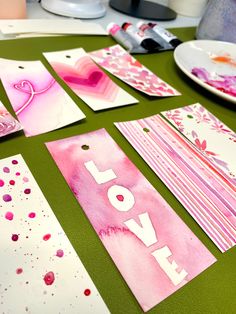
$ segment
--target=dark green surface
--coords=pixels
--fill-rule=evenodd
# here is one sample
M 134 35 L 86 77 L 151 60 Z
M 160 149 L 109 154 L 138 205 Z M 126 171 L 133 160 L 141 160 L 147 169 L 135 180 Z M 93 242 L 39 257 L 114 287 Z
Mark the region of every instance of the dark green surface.
M 223 254 L 218 249 L 186 211 L 113 125 L 113 122 L 118 121 L 136 119 L 159 113 L 164 110 L 171 109 L 199 102 L 235 131 L 236 111 L 236 105 L 231 104 L 205 90 L 193 82 L 180 71 L 175 64 L 172 51 L 158 54 L 135 56 L 147 67 L 182 93 L 182 96 L 158 99 L 149 97 L 136 91 L 117 79 L 113 78 L 116 83 L 133 95 L 141 102 L 136 105 L 128 106 L 95 113 L 86 105 L 63 83 L 61 84 L 87 116 L 86 120 L 52 132 L 29 138 L 24 137 L 23 132 L 0 139 L 0 159 L 19 153 L 23 156 L 50 205 L 105 301 L 111 312 L 117 314 L 143 313 L 134 297 L 100 241 L 45 147 L 44 142 L 51 141 L 80 134 L 104 127 L 128 156 L 197 236 L 219 261 L 185 286 L 152 309 L 148 313 L 202 313 L 212 314 L 221 313 L 236 313 L 236 249 L 234 248 Z M 100 49 L 115 43 L 110 37 L 67 36 L 63 37 L 23 39 L 0 42 L 0 57 L 19 60 L 41 60 L 55 77 L 55 75 L 42 56 L 42 52 L 68 49 L 82 47 L 88 51 Z M 195 29 L 191 28 L 172 30 L 184 41 L 194 39 Z M 2 86 L 0 86 L 0 100 L 12 111 Z

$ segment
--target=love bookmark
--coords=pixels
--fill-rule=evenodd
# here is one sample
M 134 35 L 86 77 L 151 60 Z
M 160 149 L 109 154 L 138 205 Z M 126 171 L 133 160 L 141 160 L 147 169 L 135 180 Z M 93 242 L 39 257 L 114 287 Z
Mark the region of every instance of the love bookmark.
M 68 50 L 44 53 L 44 56 L 56 72 L 75 93 L 90 107 L 95 111 L 117 107 L 136 103 L 139 101 L 122 89 L 111 80 L 108 75 L 103 72 L 82 48 Z
M 0 63 L 1 79 L 12 106 L 17 116 L 23 127 L 26 136 L 32 136 L 36 135 L 57 129 L 85 118 L 85 116 L 64 90 L 59 85 L 40 61 L 23 61 L 9 60 L 0 58 Z
M 216 260 L 147 180 L 127 157 L 104 129 L 77 136 L 47 143 L 46 145 L 53 158 L 105 247 L 135 296 L 144 311 L 148 310 L 166 298 L 191 280 L 215 262 Z

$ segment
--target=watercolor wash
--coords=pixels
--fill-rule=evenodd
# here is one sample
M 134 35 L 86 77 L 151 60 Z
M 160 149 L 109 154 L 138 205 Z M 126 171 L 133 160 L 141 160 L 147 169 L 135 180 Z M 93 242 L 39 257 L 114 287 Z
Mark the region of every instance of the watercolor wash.
M 48 149 L 102 242 L 135 296 L 144 311 L 147 311 L 190 281 L 208 267 L 217 261 L 175 213 L 166 202 L 125 155 L 105 130 L 101 129 L 93 132 L 52 142 L 46 143 Z

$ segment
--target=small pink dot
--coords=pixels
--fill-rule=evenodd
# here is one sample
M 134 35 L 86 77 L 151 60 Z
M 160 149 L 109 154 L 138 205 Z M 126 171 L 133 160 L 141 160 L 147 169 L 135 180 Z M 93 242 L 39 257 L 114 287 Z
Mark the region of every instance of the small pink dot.
M 16 172 L 15 174 L 16 176 L 20 176 L 20 172 Z
M 43 279 L 46 285 L 52 285 L 55 279 L 54 273 L 51 271 L 47 273 L 46 273 Z
M 124 198 L 124 196 L 122 195 L 116 195 L 116 197 L 119 201 L 123 202 Z
M 12 160 L 12 164 L 14 164 L 14 165 L 18 164 L 18 161 L 16 160 Z
M 17 234 L 13 234 L 12 237 L 12 241 L 17 241 L 19 237 Z
M 64 256 L 64 251 L 60 249 L 58 251 L 57 249 L 56 256 L 61 258 L 62 257 Z
M 8 173 L 10 172 L 10 169 L 8 167 L 4 167 L 3 170 L 3 172 Z
M 28 182 L 30 180 L 26 177 L 24 177 L 23 180 L 24 182 Z
M 31 189 L 27 188 L 29 189 L 25 189 L 24 192 L 26 194 L 30 194 L 31 193 Z
M 36 214 L 37 213 L 32 212 L 28 214 L 28 217 L 31 218 L 35 218 Z
M 16 274 L 18 274 L 18 275 L 22 273 L 23 271 L 23 269 L 21 268 L 17 268 L 16 270 Z
M 2 195 L 4 196 L 2 197 L 5 202 L 9 202 L 13 199 L 12 198 L 9 194 L 4 194 L 6 195 Z
M 84 295 L 87 296 L 89 296 L 91 294 L 91 290 L 89 289 L 85 289 L 84 291 Z
M 15 185 L 15 181 L 14 180 L 10 180 L 9 183 L 11 185 Z
M 1 178 L 0 181 L 0 187 L 4 186 L 4 182 Z
M 12 212 L 8 212 L 5 214 L 5 218 L 8 220 L 13 220 L 14 214 Z
M 47 241 L 51 238 L 51 234 L 47 234 L 43 236 L 43 240 L 46 241 Z

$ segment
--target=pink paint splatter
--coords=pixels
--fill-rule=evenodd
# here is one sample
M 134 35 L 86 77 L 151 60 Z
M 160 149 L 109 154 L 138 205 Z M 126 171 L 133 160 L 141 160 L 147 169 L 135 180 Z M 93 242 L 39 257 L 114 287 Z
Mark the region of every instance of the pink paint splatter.
M 51 271 L 47 273 L 46 273 L 43 279 L 46 285 L 52 285 L 55 280 L 55 277 L 53 272 Z
M 89 289 L 85 289 L 84 291 L 84 295 L 87 296 L 89 296 L 91 294 L 91 290 Z
M 7 220 L 13 220 L 14 214 L 11 212 L 6 212 L 5 217 Z
M 4 182 L 1 178 L 0 180 L 0 187 L 4 186 L 5 183 Z
M 12 238 L 11 236 L 12 241 L 16 241 L 14 242 L 18 241 L 19 237 L 17 234 L 12 234 Z
M 56 253 L 56 256 L 61 258 L 62 257 L 64 256 L 64 251 L 62 249 L 58 249 Z
M 22 273 L 23 271 L 23 269 L 21 268 L 17 268 L 16 270 L 16 274 L 18 274 L 18 275 Z
M 24 190 L 25 195 L 26 194 L 30 194 L 31 193 L 31 189 L 28 188 Z
M 3 170 L 3 172 L 8 173 L 10 172 L 10 169 L 8 167 L 4 167 Z
M 23 181 L 26 182 L 30 181 L 29 180 L 27 177 L 23 177 Z
M 51 234 L 47 234 L 43 236 L 43 240 L 46 241 L 47 241 L 51 238 Z
M 29 218 L 35 218 L 36 217 L 36 213 L 32 212 L 31 211 L 28 215 Z
M 11 185 L 15 185 L 15 181 L 14 180 L 10 180 L 9 183 Z
M 15 174 L 16 176 L 20 176 L 20 172 L 16 172 Z
M 117 195 L 116 197 L 119 201 L 123 202 L 124 198 L 124 196 L 122 195 Z
M 16 160 L 12 160 L 12 164 L 14 164 L 14 165 L 18 164 L 18 161 Z
M 6 195 L 3 195 L 2 199 L 6 202 L 10 202 L 12 199 L 12 197 L 8 194 L 4 194 Z

